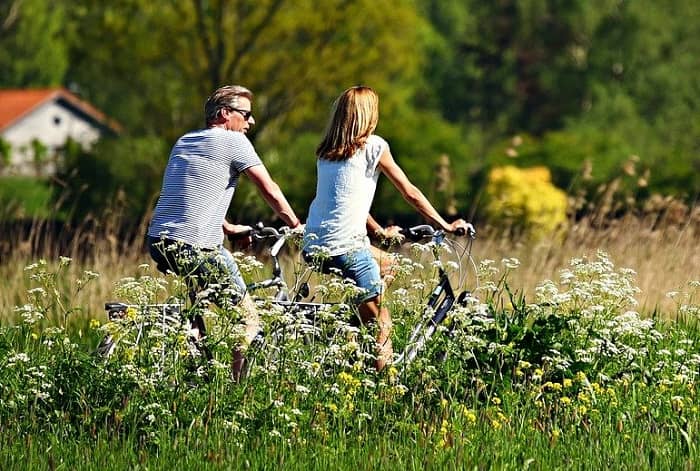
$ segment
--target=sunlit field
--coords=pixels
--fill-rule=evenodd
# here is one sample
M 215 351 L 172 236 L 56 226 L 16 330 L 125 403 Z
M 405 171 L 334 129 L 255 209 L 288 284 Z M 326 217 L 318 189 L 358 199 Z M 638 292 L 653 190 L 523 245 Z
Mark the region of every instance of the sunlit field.
M 38 468 L 99 469 L 109 467 L 236 469 L 406 468 L 453 469 L 568 469 L 572 468 L 693 469 L 697 462 L 699 333 L 697 237 L 689 228 L 675 227 L 653 230 L 643 221 L 627 220 L 601 230 L 582 223 L 560 239 L 515 242 L 487 228 L 480 230 L 472 251 L 476 268 L 466 280 L 475 297 L 456 310 L 411 366 L 374 371 L 373 329 L 352 327 L 335 307 L 319 315 L 313 335 L 284 335 L 248 351 L 251 366 L 245 378 L 237 382 L 230 373 L 231 351 L 242 343 L 241 314 L 236 307 L 199 306 L 208 322 L 209 362 L 190 342 L 185 320 L 163 325 L 149 309 L 127 311 L 125 318 L 109 321 L 103 309 L 105 301 L 118 300 L 141 304 L 161 302 L 182 294 L 182 281 L 156 273 L 138 243 L 126 248 L 109 239 L 97 241 L 88 253 L 76 246 L 69 253 L 29 257 L 20 250 L 2 263 L 0 352 L 0 465 L 3 469 Z M 394 315 L 394 346 L 397 353 L 404 347 L 408 330 L 418 322 L 436 271 L 423 255 L 431 249 L 420 245 L 400 250 L 387 299 Z M 266 332 L 302 328 L 298 321 L 269 305 L 261 311 Z M 250 279 L 266 275 L 264 249 L 240 255 L 240 264 Z M 353 289 L 331 277 L 318 280 L 322 296 L 341 298 Z M 109 333 L 121 339 L 111 357 L 96 355 L 97 343 Z M 292 254 L 285 260 L 290 273 L 299 261 Z

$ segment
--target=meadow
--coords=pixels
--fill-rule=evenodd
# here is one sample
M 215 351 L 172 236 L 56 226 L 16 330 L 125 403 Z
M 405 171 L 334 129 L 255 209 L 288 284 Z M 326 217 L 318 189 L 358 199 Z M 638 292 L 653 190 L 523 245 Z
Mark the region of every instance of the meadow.
M 453 334 L 437 336 L 409 369 L 373 370 L 372 331 L 353 327 L 331 311 L 321 317 L 319 328 L 324 342 L 307 343 L 297 337 L 253 352 L 258 358 L 244 380 L 234 381 L 230 374 L 231 349 L 242 341 L 238 308 L 205 306 L 212 360 L 205 362 L 190 346 L 185 322 L 162 329 L 131 330 L 115 354 L 105 359 L 93 353 L 102 336 L 120 327 L 106 318 L 103 302 L 117 299 L 139 303 L 161 302 L 182 294 L 182 281 L 157 274 L 138 242 L 122 245 L 119 238 L 80 234 L 62 255 L 47 249 L 38 255 L 30 239 L 0 265 L 4 286 L 0 293 L 0 465 L 4 469 L 99 469 L 109 467 L 144 469 L 273 469 L 372 468 L 405 469 L 694 469 L 698 460 L 698 374 L 700 363 L 697 240 L 692 224 L 653 224 L 642 218 L 627 218 L 602 227 L 585 220 L 572 227 L 567 236 L 527 241 L 484 228 L 474 246 L 478 283 L 475 300 L 455 310 L 449 326 Z M 394 346 L 400 351 L 408 328 L 415 323 L 435 270 L 420 259 L 421 246 L 401 254 L 387 300 L 395 316 Z M 265 256 L 240 255 L 240 263 L 249 277 L 263 276 Z M 267 326 L 294 323 L 272 307 L 262 314 Z M 329 278 L 321 283 L 325 294 L 341 296 L 350 288 Z M 150 313 L 132 311 L 121 325 L 138 326 Z

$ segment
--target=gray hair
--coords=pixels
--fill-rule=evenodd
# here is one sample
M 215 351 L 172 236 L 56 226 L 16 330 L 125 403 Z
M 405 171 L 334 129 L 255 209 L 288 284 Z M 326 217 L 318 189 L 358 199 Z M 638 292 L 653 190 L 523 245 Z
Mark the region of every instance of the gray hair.
M 252 102 L 253 96 L 252 92 L 248 89 L 242 86 L 236 85 L 227 85 L 219 88 L 211 95 L 208 98 L 205 104 L 205 122 L 208 127 L 219 119 L 221 110 L 228 107 L 237 107 L 239 102 L 239 97 L 244 97 Z

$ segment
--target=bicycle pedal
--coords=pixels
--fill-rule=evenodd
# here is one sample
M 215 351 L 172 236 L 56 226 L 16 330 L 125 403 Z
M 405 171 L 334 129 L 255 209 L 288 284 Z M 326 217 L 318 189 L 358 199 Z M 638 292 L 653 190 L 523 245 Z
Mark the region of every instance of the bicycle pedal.
M 111 356 L 117 346 L 116 345 L 112 336 L 109 335 L 102 339 L 102 340 L 98 346 L 95 351 L 98 356 L 105 357 Z
M 108 312 L 108 317 L 110 321 L 115 321 L 120 320 L 125 318 L 126 314 L 126 310 L 112 310 Z
M 181 313 L 180 305 L 178 304 L 173 304 L 171 305 L 166 305 L 165 308 L 165 313 L 172 316 L 179 317 Z
M 470 301 L 470 300 L 474 300 L 476 299 L 472 294 L 470 291 L 465 290 L 459 294 L 456 301 L 458 305 L 463 306 L 467 306 Z

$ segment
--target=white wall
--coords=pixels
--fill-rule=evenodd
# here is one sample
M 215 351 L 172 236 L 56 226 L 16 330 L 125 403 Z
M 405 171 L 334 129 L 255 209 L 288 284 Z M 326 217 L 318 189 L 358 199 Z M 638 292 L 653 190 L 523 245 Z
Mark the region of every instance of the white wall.
M 69 137 L 88 148 L 100 137 L 99 129 L 85 121 L 69 109 L 54 101 L 43 104 L 9 127 L 2 132 L 2 138 L 12 145 L 12 156 L 9 168 L 4 173 L 8 174 L 37 175 L 33 162 L 32 140 L 37 139 L 48 148 L 47 156 L 50 161 L 57 155 L 57 149 L 63 146 Z M 42 171 L 43 174 L 50 174 L 56 169 L 52 161 Z

